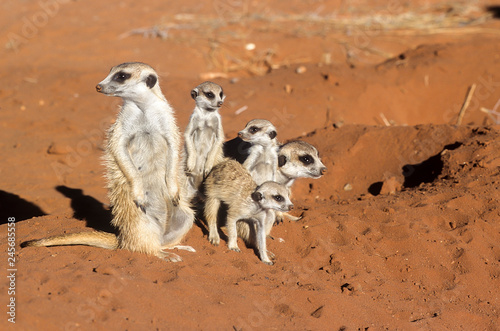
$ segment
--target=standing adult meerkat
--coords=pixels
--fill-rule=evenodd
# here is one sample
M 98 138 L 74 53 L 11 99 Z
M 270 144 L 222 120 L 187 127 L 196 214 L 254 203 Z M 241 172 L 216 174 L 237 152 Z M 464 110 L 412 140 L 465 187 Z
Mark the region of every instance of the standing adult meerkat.
M 243 165 L 250 173 L 257 184 L 259 185 L 267 181 L 274 181 L 276 177 L 276 173 L 278 165 L 278 154 L 279 144 L 277 140 L 277 132 L 275 127 L 270 121 L 263 119 L 254 119 L 247 123 L 244 129 L 237 134 L 242 140 L 252 144 L 248 151 L 249 155 L 243 163 Z
M 162 249 L 172 248 L 179 243 L 192 226 L 194 219 L 194 213 L 185 199 L 183 192 L 179 192 L 179 183 L 183 174 L 180 170 L 179 153 L 180 135 L 171 107 L 162 93 L 158 81 L 158 75 L 148 64 L 134 62 L 121 64 L 112 68 L 107 77 L 95 87 L 97 91 L 109 96 L 117 96 L 124 100 L 116 121 L 109 130 L 104 159 L 107 171 L 108 186 L 113 218 L 111 222 L 117 229 L 118 235 L 97 231 L 64 235 L 26 242 L 23 246 L 87 245 L 111 249 L 121 248 L 157 256 L 172 261 L 182 260 L 177 254 L 166 252 Z
M 293 206 L 288 195 L 289 190 L 283 185 L 269 181 L 257 186 L 249 173 L 241 164 L 234 160 L 227 160 L 214 167 L 205 181 L 205 191 L 206 199 L 204 211 L 209 230 L 209 241 L 215 245 L 219 245 L 220 241 L 217 226 L 217 216 L 222 202 L 228 206 L 226 224 L 228 239 L 228 248 L 235 251 L 239 252 L 240 250 L 237 244 L 237 223 L 244 222 L 250 228 L 255 230 L 251 239 L 252 232 L 248 231 L 243 239 L 247 242 L 255 242 L 261 259 L 265 264 L 273 265 L 267 254 L 266 239 L 266 229 L 272 226 L 275 220 L 274 210 L 289 211 Z
M 225 97 L 222 87 L 217 84 L 207 81 L 194 88 L 191 92 L 191 97 L 195 100 L 196 104 L 184 134 L 185 144 L 185 169 L 187 177 L 187 188 L 189 198 L 193 198 L 198 191 L 203 180 L 215 165 L 222 161 L 223 157 L 223 150 L 224 134 L 222 126 L 221 116 L 218 111 L 223 104 Z

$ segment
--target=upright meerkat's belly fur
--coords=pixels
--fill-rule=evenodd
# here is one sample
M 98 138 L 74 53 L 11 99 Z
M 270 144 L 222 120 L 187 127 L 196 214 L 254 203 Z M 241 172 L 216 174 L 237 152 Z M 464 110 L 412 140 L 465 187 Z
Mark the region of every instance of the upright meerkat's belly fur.
M 166 178 L 166 169 L 165 164 L 168 153 L 168 147 L 164 139 L 159 135 L 152 134 L 148 132 L 140 132 L 131 139 L 129 145 L 129 153 L 134 164 L 139 173 L 142 180 L 145 192 L 149 204 L 158 205 L 163 205 L 166 198 L 164 194 L 167 190 L 165 178 Z
M 146 197 L 146 213 L 142 212 L 134 202 L 134 198 L 131 186 L 116 162 L 112 153 L 114 134 L 120 131 L 113 128 L 110 132 L 108 152 L 105 157 L 107 166 L 109 195 L 113 217 L 112 224 L 119 229 L 119 248 L 134 250 L 156 255 L 157 247 L 161 246 L 160 237 L 165 230 L 165 221 L 170 210 L 167 206 L 165 176 L 166 172 L 165 165 L 165 151 L 167 147 L 161 136 L 144 132 L 139 132 L 129 141 L 127 150 L 134 165 L 140 174 Z M 129 236 L 128 233 L 137 233 L 137 236 Z
M 195 147 L 197 152 L 198 156 L 196 160 L 196 165 L 195 170 L 196 174 L 203 174 L 204 169 L 206 160 L 211 149 L 215 142 L 215 133 L 213 129 L 208 127 L 204 129 L 199 129 L 195 131 L 194 136 Z M 197 183 L 198 186 L 201 183 Z

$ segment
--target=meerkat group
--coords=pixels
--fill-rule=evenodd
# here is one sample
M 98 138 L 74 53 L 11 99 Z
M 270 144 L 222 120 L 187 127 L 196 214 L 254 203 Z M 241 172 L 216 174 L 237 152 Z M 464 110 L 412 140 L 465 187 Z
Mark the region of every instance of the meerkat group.
M 226 225 L 229 249 L 239 251 L 237 240 L 238 235 L 248 245 L 256 248 L 262 261 L 267 264 L 272 264 L 266 247 L 266 239 L 276 221 L 280 221 L 293 206 L 290 200 L 290 188 L 296 178 L 320 178 L 326 170 L 315 147 L 303 141 L 293 141 L 280 146 L 277 140 L 277 131 L 270 121 L 261 119 L 251 120 L 237 136 L 250 146 L 246 160 L 235 160 L 225 156 L 223 149 L 224 135 L 219 109 L 223 105 L 225 97 L 221 85 L 206 81 L 192 89 L 191 96 L 196 104 L 184 134 L 184 154 L 180 148 L 181 137 L 172 108 L 161 91 L 158 75 L 151 66 L 138 62 L 128 62 L 113 67 L 105 79 L 95 86 L 97 91 L 106 95 L 120 97 L 123 102 L 115 123 L 109 128 L 104 156 L 108 191 L 112 213 L 111 224 L 116 228 L 117 234 L 98 231 L 72 233 L 24 242 L 22 246 L 36 246 L 85 245 L 110 249 L 122 249 L 149 254 L 173 262 L 182 261 L 181 256 L 164 250 L 176 248 L 195 251 L 192 247 L 179 245 L 192 227 L 195 217 L 195 208 L 190 204 L 195 197 L 203 204 L 202 211 L 209 230 L 209 241 L 216 246 L 221 240 L 218 231 L 219 209 L 223 203 L 228 207 Z

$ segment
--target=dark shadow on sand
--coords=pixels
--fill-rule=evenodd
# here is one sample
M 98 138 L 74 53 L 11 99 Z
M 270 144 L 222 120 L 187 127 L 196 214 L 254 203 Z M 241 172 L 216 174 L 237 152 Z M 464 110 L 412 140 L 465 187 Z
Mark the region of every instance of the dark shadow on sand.
M 9 218 L 14 217 L 16 222 L 36 217 L 47 215 L 40 207 L 35 204 L 24 199 L 15 194 L 0 190 L 0 224 L 6 224 Z

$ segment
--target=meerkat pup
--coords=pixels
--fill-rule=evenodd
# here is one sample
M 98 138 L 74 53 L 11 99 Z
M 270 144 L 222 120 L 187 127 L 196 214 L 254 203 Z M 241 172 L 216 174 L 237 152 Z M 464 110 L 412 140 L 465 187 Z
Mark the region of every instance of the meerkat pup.
M 222 202 L 228 206 L 226 227 L 228 238 L 228 248 L 235 251 L 239 252 L 240 250 L 237 244 L 237 222 L 245 222 L 254 225 L 250 229 L 255 229 L 254 238 L 249 238 L 251 231 L 246 232 L 243 239 L 247 242 L 255 242 L 261 259 L 265 263 L 270 265 L 274 264 L 269 260 L 266 244 L 266 229 L 272 226 L 275 220 L 274 210 L 289 211 L 293 206 L 288 195 L 289 190 L 283 185 L 269 181 L 257 186 L 249 173 L 241 164 L 234 160 L 227 160 L 215 166 L 205 181 L 205 188 L 206 202 L 204 211 L 209 230 L 209 241 L 215 245 L 219 245 L 220 241 L 217 226 L 217 216 Z
M 315 147 L 303 141 L 292 141 L 281 146 L 278 152 L 278 167 L 276 175 L 276 180 L 277 182 L 286 186 L 290 190 L 294 182 L 298 178 L 312 178 L 316 179 L 321 177 L 325 173 L 327 169 L 321 161 L 318 151 Z M 276 219 L 278 223 L 283 221 L 284 216 L 288 216 L 291 220 L 296 221 L 301 219 L 301 217 L 296 217 L 286 213 L 284 214 L 278 212 L 276 215 Z
M 199 189 L 203 180 L 215 165 L 222 161 L 223 157 L 223 150 L 224 134 L 222 126 L 221 116 L 218 111 L 223 104 L 225 97 L 221 86 L 211 82 L 205 82 L 195 87 L 191 92 L 191 97 L 195 100 L 196 104 L 194 110 L 184 134 L 185 142 L 185 169 L 187 177 L 187 188 L 189 198 L 193 198 Z
M 179 155 L 180 135 L 171 107 L 163 95 L 158 82 L 158 75 L 148 64 L 134 62 L 121 64 L 112 68 L 107 77 L 96 86 L 97 91 L 106 95 L 122 97 L 123 103 L 116 121 L 109 129 L 104 159 L 107 171 L 108 186 L 113 218 L 111 224 L 117 228 L 117 235 L 103 232 L 85 232 L 59 236 L 26 242 L 23 246 L 84 245 L 95 246 L 110 249 L 120 248 L 149 254 L 173 261 L 179 261 L 180 257 L 176 254 L 166 252 L 162 249 L 171 248 L 179 243 L 192 226 L 195 214 L 178 188 L 183 173 L 180 169 Z
M 250 173 L 255 182 L 259 185 L 267 181 L 274 181 L 276 176 L 279 144 L 276 138 L 277 134 L 276 129 L 270 121 L 262 119 L 254 119 L 247 123 L 244 129 L 237 134 L 245 142 L 251 143 L 251 147 L 249 149 L 249 155 L 243 163 L 243 165 Z

